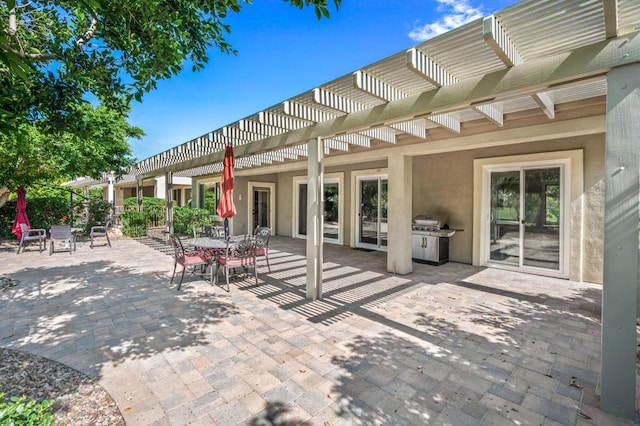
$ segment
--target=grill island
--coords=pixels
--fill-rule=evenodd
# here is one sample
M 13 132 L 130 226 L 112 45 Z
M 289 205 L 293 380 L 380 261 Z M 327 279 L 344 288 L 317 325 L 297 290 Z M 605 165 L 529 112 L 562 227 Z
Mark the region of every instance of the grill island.
M 412 258 L 418 262 L 434 265 L 440 265 L 448 262 L 449 258 L 449 238 L 455 234 L 456 230 L 449 229 L 448 221 L 448 217 L 435 215 L 420 215 L 415 217 L 412 227 Z

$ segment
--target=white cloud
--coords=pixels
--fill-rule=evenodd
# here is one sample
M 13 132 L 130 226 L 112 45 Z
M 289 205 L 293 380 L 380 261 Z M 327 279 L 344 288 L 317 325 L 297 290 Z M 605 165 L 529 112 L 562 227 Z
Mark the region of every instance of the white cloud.
M 419 42 L 424 41 L 474 20 L 483 17 L 484 15 L 481 7 L 473 7 L 468 0 L 436 0 L 439 4 L 437 10 L 444 13 L 437 21 L 415 28 L 408 33 L 409 37 L 413 40 Z

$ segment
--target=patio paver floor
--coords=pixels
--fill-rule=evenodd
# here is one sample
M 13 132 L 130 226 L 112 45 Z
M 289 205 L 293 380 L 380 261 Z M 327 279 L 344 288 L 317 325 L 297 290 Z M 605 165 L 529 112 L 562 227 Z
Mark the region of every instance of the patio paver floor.
M 415 264 L 413 274 L 395 276 L 386 272 L 386 254 L 325 245 L 323 300 L 312 302 L 304 300 L 306 275 L 303 241 L 277 237 L 271 240 L 271 274 L 261 267 L 259 286 L 251 280 L 233 282 L 230 294 L 195 277 L 186 276 L 182 292 L 169 283 L 174 261 L 165 254 L 133 239 L 114 239 L 112 247 L 89 248 L 89 242 L 80 242 L 76 254 L 39 252 L 33 247 L 16 256 L 14 246 L 3 245 L 0 254 L 4 275 L 20 280 L 20 284 L 0 293 L 0 335 L 3 347 L 25 351 L 65 363 L 97 379 L 119 405 L 128 425 L 239 424 L 266 424 L 267 419 L 294 424 L 403 424 L 498 425 L 505 424 L 578 425 L 633 424 L 599 412 L 598 390 L 600 363 L 600 310 L 601 286 L 452 263 L 437 267 Z

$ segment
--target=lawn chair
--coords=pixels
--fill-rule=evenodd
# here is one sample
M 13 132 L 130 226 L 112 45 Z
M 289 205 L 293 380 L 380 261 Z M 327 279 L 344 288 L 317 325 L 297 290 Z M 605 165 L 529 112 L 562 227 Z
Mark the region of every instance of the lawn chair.
M 191 268 L 191 273 L 195 274 L 197 268 L 200 268 L 200 275 L 205 275 L 207 267 L 211 264 L 212 258 L 201 251 L 185 252 L 183 245 L 179 237 L 174 234 L 170 234 L 169 237 L 174 250 L 174 267 L 172 277 L 170 283 L 173 283 L 176 272 L 177 265 L 180 264 L 183 268 L 179 284 L 177 290 L 180 290 L 186 269 Z
M 268 227 L 256 227 L 254 232 L 254 236 L 256 240 L 256 257 L 265 257 L 269 273 L 271 272 L 269 260 L 269 251 L 268 247 L 269 241 L 271 234 L 271 229 Z
M 235 241 L 231 238 L 227 238 L 225 253 L 216 257 L 216 267 L 213 273 L 213 284 L 216 285 L 219 270 L 221 269 L 225 277 L 227 287 L 226 291 L 230 292 L 229 277 L 242 274 L 246 274 L 252 270 L 257 284 L 258 280 L 256 264 L 256 239 L 248 236 L 243 239 Z
M 17 253 L 19 255 L 21 248 L 24 253 L 24 247 L 26 242 L 33 241 L 39 241 L 39 251 L 42 252 L 44 242 L 44 249 L 46 249 L 46 229 L 29 229 L 25 223 L 21 223 L 19 224 L 22 234 Z
M 107 221 L 104 226 L 99 225 L 91 227 L 89 235 L 90 237 L 90 248 L 94 248 L 94 239 L 103 237 L 106 238 L 106 245 L 111 246 L 110 239 L 108 233 L 108 231 L 111 225 L 111 221 Z
M 58 242 L 61 246 L 62 249 L 67 249 L 71 255 L 75 248 L 75 237 L 71 229 L 71 225 L 52 225 L 50 231 L 50 238 L 49 255 L 53 254 L 55 250 L 55 243 Z

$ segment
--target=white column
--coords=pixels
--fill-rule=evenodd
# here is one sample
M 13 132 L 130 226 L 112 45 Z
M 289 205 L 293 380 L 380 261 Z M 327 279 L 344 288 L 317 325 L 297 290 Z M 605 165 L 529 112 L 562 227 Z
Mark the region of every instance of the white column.
M 306 245 L 307 267 L 307 277 L 306 298 L 310 300 L 322 299 L 322 275 L 323 253 L 323 175 L 323 144 L 321 139 L 313 139 L 308 142 L 307 210 L 307 236 Z
M 137 207 L 138 211 L 141 212 L 143 211 L 143 180 L 141 179 L 136 179 L 136 187 Z
M 638 309 L 640 206 L 640 88 L 640 63 L 613 69 L 608 73 L 607 82 L 606 150 L 605 171 L 605 216 L 603 297 L 602 308 L 602 367 L 601 410 L 633 421 L 635 413 L 636 387 L 636 321 Z
M 115 178 L 113 174 L 109 174 L 108 178 L 107 197 L 107 201 L 113 205 L 114 204 L 115 192 L 114 186 L 115 182 Z
M 392 152 L 388 158 L 388 212 L 387 225 L 388 239 L 387 262 L 387 271 L 396 274 L 407 274 L 412 272 L 413 268 L 411 253 L 412 198 L 412 184 L 413 180 L 412 167 L 412 157 Z
M 165 190 L 166 188 L 165 196 L 165 200 L 166 210 L 165 208 L 166 216 L 166 229 L 168 234 L 173 234 L 174 230 L 173 217 L 173 172 L 165 172 Z
M 199 204 L 199 199 L 198 186 L 199 188 L 198 181 L 194 178 L 192 178 L 191 183 L 191 207 L 193 208 L 197 208 Z

